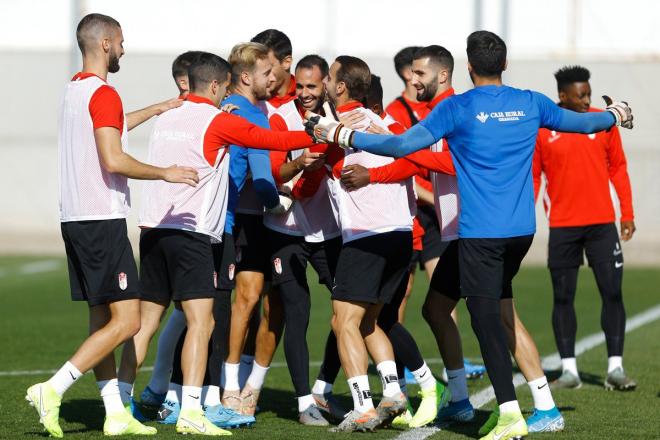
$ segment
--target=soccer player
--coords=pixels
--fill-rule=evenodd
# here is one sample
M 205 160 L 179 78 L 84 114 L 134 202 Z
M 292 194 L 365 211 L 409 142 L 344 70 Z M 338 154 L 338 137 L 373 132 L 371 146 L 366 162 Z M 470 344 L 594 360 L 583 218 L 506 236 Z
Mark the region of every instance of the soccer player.
M 265 362 L 257 356 L 246 384 L 241 391 L 238 379 L 240 356 L 244 346 L 248 323 L 264 288 L 264 280 L 270 273 L 267 246 L 267 232 L 263 224 L 264 206 L 278 216 L 286 213 L 286 209 L 281 209 L 280 198 L 290 206 L 292 201 L 290 197 L 278 194 L 272 174 L 268 151 L 233 146 L 232 153 L 237 157 L 233 172 L 235 185 L 241 189 L 234 219 L 234 232 L 237 247 L 236 284 L 236 299 L 232 308 L 229 354 L 225 363 L 225 385 L 222 404 L 246 415 L 254 415 L 258 398 L 270 361 Z M 232 95 L 225 101 L 240 107 L 235 113 L 263 127 L 269 127 L 267 118 L 258 103 L 271 97 L 276 78 L 273 72 L 273 65 L 268 56 L 269 49 L 260 43 L 247 43 L 235 46 L 229 59 L 232 65 Z M 274 347 L 279 336 L 275 335 L 271 340 L 268 334 L 261 338 L 258 333 L 257 341 Z M 270 298 L 264 298 L 264 309 L 269 310 Z M 252 179 L 247 179 L 249 169 Z
M 106 412 L 104 433 L 108 435 L 140 434 L 153 435 L 157 430 L 141 424 L 128 413 L 121 401 L 115 368 L 114 349 L 137 332 L 140 327 L 140 310 L 137 269 L 126 229 L 126 218 L 131 204 L 127 178 L 150 180 L 159 179 L 196 186 L 199 178 L 193 168 L 173 166 L 156 167 L 139 162 L 125 152 L 128 131 L 153 116 L 180 105 L 180 101 L 170 101 L 124 115 L 121 99 L 115 89 L 107 84 L 107 74 L 119 72 L 119 60 L 124 53 L 122 28 L 114 18 L 100 14 L 89 14 L 78 23 L 76 35 L 83 59 L 83 69 L 66 85 L 60 113 L 58 144 L 60 157 L 60 221 L 68 260 L 72 299 L 76 301 L 87 301 L 89 307 L 90 335 L 67 362 L 48 381 L 28 387 L 26 398 L 35 408 L 46 431 L 54 437 L 63 437 L 59 422 L 59 409 L 63 395 L 87 370 L 94 369 Z
M 271 163 L 273 175 L 281 191 L 292 192 L 299 177 L 316 172 L 321 172 L 323 182 L 311 197 L 299 197 L 292 210 L 285 216 L 266 215 L 263 222 L 269 230 L 269 237 L 273 285 L 281 296 L 285 320 L 284 346 L 287 362 L 298 400 L 299 422 L 311 426 L 327 426 L 328 422 L 321 413 L 321 409 L 334 418 L 341 420 L 345 413 L 337 404 L 325 387 L 318 389 L 313 395 L 309 383 L 309 354 L 306 337 L 311 305 L 309 287 L 306 274 L 306 267 L 309 262 L 319 275 L 319 281 L 331 291 L 339 252 L 342 244 L 341 235 L 327 192 L 327 176 L 323 168 L 325 162 L 323 154 L 316 151 L 326 146 L 321 145 L 312 149 L 295 151 L 288 154 L 271 151 Z M 304 109 L 319 111 L 324 101 L 328 64 L 324 59 L 316 55 L 308 55 L 300 60 L 296 67 L 293 82 L 295 93 L 286 97 L 275 97 L 265 102 L 271 126 L 274 130 L 293 130 L 304 128 Z M 329 338 L 322 372 L 334 366 L 338 372 L 340 365 L 335 338 Z
M 179 92 L 179 97 L 184 100 L 189 92 L 188 67 L 204 52 L 196 51 L 187 51 L 176 57 L 172 64 L 172 75 Z
M 486 31 L 476 31 L 469 36 L 467 42 L 468 69 L 475 88 L 467 92 L 445 99 L 423 121 L 399 136 L 366 134 L 351 130 L 327 118 L 310 115 L 308 127 L 319 140 L 332 140 L 345 147 L 400 157 L 433 144 L 443 138 L 447 141 L 455 163 L 462 209 L 459 214 L 458 247 L 461 294 L 466 297 L 473 328 L 478 339 L 485 364 L 494 389 L 500 412 L 497 425 L 483 438 L 504 440 L 527 435 L 528 431 L 517 401 L 512 381 L 511 363 L 500 312 L 500 299 L 504 291 L 508 290 L 531 243 L 535 229 L 533 190 L 531 165 L 537 131 L 541 127 L 562 131 L 590 133 L 606 129 L 616 124 L 632 128 L 632 116 L 629 106 L 619 102 L 608 105 L 607 112 L 579 114 L 560 108 L 546 97 L 536 92 L 520 90 L 503 85 L 501 75 L 506 66 L 506 45 L 497 35 Z
M 535 191 L 538 195 L 542 173 L 547 178 L 546 194 L 543 198 L 550 225 L 548 261 L 553 287 L 554 300 L 552 318 L 556 344 L 562 360 L 563 374 L 550 385 L 557 388 L 579 388 L 582 384 L 577 369 L 574 349 L 577 327 L 574 305 L 578 272 L 585 251 L 602 298 L 601 325 L 605 334 L 608 357 L 607 377 L 604 384 L 606 389 L 633 390 L 637 383 L 625 375 L 622 362 L 626 320 L 622 294 L 623 256 L 615 224 L 615 215 L 610 194 L 610 181 L 616 190 L 621 208 L 621 241 L 631 240 L 635 230 L 631 189 L 625 157 L 618 129 L 613 129 L 588 135 L 567 133 L 540 129 L 533 164 Z M 590 71 L 580 66 L 566 66 L 555 73 L 561 107 L 581 113 L 601 111 L 591 107 Z
M 418 91 L 412 81 L 413 74 L 411 68 L 415 53 L 422 47 L 416 46 L 410 46 L 402 49 L 395 55 L 394 60 L 395 71 L 404 84 L 404 89 L 401 95 L 394 99 L 385 109 L 388 114 L 407 129 L 415 125 L 429 113 L 427 102 L 419 101 L 417 97 Z

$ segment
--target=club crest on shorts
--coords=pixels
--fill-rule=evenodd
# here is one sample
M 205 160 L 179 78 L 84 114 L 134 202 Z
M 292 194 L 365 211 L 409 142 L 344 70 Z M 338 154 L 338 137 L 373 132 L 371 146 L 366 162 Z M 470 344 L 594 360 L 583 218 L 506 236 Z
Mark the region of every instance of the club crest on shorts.
M 128 285 L 126 273 L 122 272 L 118 274 L 118 284 L 120 289 L 122 290 L 126 290 Z
M 282 274 L 282 268 L 281 259 L 278 257 L 274 259 L 273 262 L 274 267 L 277 274 L 280 275 Z
M 218 275 L 216 271 L 214 271 L 213 274 L 213 280 L 214 288 L 217 289 L 218 285 Z
M 235 269 L 235 264 L 231 263 L 228 267 L 228 276 L 229 280 L 233 280 L 234 279 Z

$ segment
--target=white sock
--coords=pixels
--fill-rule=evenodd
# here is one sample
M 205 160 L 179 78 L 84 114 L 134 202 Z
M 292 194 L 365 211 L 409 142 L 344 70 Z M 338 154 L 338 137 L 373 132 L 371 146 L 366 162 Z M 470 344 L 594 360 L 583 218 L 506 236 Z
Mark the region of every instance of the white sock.
M 252 366 L 252 370 L 247 380 L 247 384 L 252 388 L 256 390 L 260 390 L 263 386 L 265 379 L 266 374 L 270 367 L 264 367 L 260 365 L 255 361 Z
M 398 381 L 401 392 L 408 397 L 407 390 L 407 384 L 405 378 L 399 378 Z
M 608 358 L 608 374 L 612 372 L 615 368 L 621 367 L 623 370 L 622 360 L 622 356 L 612 356 Z
M 239 371 L 240 363 L 229 363 L 225 362 L 224 365 L 225 380 L 225 384 L 224 389 L 233 391 L 241 389 L 239 383 Z
M 416 381 L 422 390 L 426 391 L 427 390 L 435 389 L 436 385 L 436 381 L 430 369 L 424 361 L 423 365 L 420 369 L 411 372 L 415 378 Z
M 172 368 L 176 346 L 181 335 L 186 326 L 185 316 L 183 312 L 175 308 L 172 312 L 158 339 L 157 352 L 152 374 L 148 386 L 154 393 L 161 394 L 166 393 L 168 389 L 168 385 L 171 378 Z
M 242 354 L 240 360 L 240 364 L 238 375 L 238 382 L 240 386 L 240 389 L 243 389 L 248 380 L 248 379 L 251 374 L 253 367 L 254 360 L 254 356 Z
M 534 407 L 539 410 L 546 411 L 555 407 L 555 404 L 545 376 L 540 377 L 527 383 L 531 391 L 534 403 Z
M 182 395 L 181 385 L 173 383 L 170 383 L 169 386 L 166 396 L 166 400 L 167 400 L 174 403 L 180 403 L 181 401 L 181 393 Z
M 402 392 L 399 386 L 396 367 L 396 363 L 391 360 L 380 362 L 376 367 L 381 379 L 383 390 L 383 397 L 393 397 Z
M 561 359 L 563 372 L 567 371 L 578 377 L 580 377 L 579 376 L 576 363 L 576 358 L 574 357 L 570 357 L 572 358 L 563 358 Z
M 308 394 L 310 395 L 302 396 L 297 398 L 298 402 L 298 411 L 301 412 L 305 411 L 308 407 L 315 405 L 316 405 L 315 399 L 313 398 L 312 394 Z
M 120 392 L 121 399 L 124 405 L 130 404 L 131 400 L 133 396 L 133 384 L 128 383 L 119 381 L 118 384 Z
M 360 412 L 364 413 L 374 408 L 371 393 L 369 386 L 368 375 L 362 375 L 351 378 L 347 380 L 353 398 L 354 408 Z
M 220 397 L 220 387 L 211 385 L 207 387 L 203 387 L 207 390 L 205 391 L 203 399 L 204 405 L 208 407 L 216 406 L 221 404 Z
M 451 395 L 451 402 L 457 402 L 468 398 L 468 390 L 466 378 L 465 369 L 463 368 L 453 370 L 446 370 L 447 373 L 448 385 Z
M 67 361 L 48 381 L 58 394 L 60 397 L 82 376 L 82 374 L 71 362 Z
M 513 401 L 506 402 L 499 405 L 500 413 L 500 414 L 511 413 L 521 413 L 520 408 L 517 400 L 513 400 Z
M 120 395 L 120 391 L 117 378 L 114 379 L 101 381 L 97 382 L 104 405 L 106 413 L 106 415 L 110 415 L 126 411 Z
M 333 384 L 317 379 L 314 384 L 312 389 L 312 393 L 315 394 L 325 394 L 330 393 L 332 392 Z
M 202 390 L 201 387 L 194 386 L 190 386 L 182 385 L 182 392 L 181 411 L 190 409 L 195 410 L 201 410 L 201 394 Z

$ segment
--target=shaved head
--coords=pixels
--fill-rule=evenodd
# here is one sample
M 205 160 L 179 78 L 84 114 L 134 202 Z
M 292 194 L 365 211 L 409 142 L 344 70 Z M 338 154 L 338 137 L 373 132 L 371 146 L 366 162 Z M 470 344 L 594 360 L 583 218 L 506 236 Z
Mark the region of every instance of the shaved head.
M 90 55 L 97 51 L 102 51 L 108 55 L 108 68 L 109 72 L 114 73 L 119 70 L 119 59 L 123 54 L 123 47 L 122 49 L 123 38 L 119 22 L 110 16 L 96 13 L 92 13 L 85 16 L 78 24 L 76 34 L 78 44 L 83 56 Z

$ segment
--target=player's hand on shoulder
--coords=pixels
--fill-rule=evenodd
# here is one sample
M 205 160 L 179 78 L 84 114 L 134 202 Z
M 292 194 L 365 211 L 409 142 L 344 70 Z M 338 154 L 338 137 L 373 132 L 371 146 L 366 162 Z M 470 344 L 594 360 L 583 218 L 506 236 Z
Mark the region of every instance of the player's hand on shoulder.
M 168 182 L 173 183 L 180 183 L 187 184 L 193 187 L 196 187 L 199 181 L 199 177 L 196 169 L 189 167 L 178 166 L 176 164 L 171 166 L 164 169 L 162 179 Z
M 169 110 L 179 107 L 183 104 L 183 100 L 179 98 L 174 98 L 155 104 L 156 114 L 157 116 Z
M 220 108 L 221 112 L 230 113 L 231 113 L 236 110 L 238 110 L 241 108 L 240 107 L 234 104 L 229 103 L 222 105 Z
M 616 120 L 616 125 L 624 128 L 631 129 L 633 128 L 633 116 L 632 111 L 630 107 L 627 102 L 623 101 L 618 102 L 614 102 L 609 96 L 605 95 L 602 97 L 607 105 L 606 110 L 612 113 Z
M 366 114 L 362 112 L 356 109 L 344 114 L 339 116 L 339 121 L 346 127 L 351 129 L 355 129 L 361 125 L 367 118 Z
M 357 164 L 352 164 L 344 167 L 342 170 L 340 179 L 343 186 L 349 191 L 356 190 L 368 185 L 370 182 L 370 174 L 368 169 L 361 165 Z

